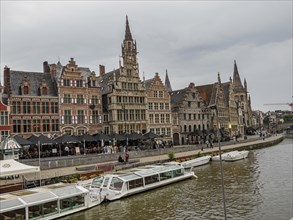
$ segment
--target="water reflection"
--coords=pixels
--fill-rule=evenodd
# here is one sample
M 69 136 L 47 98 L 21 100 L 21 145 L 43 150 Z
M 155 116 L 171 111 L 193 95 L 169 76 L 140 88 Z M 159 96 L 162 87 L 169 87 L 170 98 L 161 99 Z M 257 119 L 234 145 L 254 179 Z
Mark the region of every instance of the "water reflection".
M 276 146 L 258 150 L 251 151 L 248 158 L 244 160 L 233 162 L 223 162 L 225 181 L 224 179 L 226 197 L 227 215 L 227 219 L 290 219 L 292 216 L 292 141 L 287 139 Z M 198 178 L 184 181 L 117 201 L 95 207 L 85 212 L 78 213 L 62 219 L 141 219 L 209 219 L 223 219 L 223 210 L 221 186 L 220 171 L 220 165 L 217 161 L 210 164 L 200 167 L 194 169 Z

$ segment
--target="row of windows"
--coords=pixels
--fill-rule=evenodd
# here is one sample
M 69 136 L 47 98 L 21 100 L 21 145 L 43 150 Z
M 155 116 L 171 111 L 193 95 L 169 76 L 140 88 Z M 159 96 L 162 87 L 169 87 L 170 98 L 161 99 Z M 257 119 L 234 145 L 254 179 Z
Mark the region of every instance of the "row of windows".
M 34 102 L 28 101 L 13 101 L 12 105 L 12 113 L 17 114 L 23 113 L 24 114 L 32 114 L 30 113 L 38 114 L 42 113 L 47 114 L 54 114 L 58 113 L 58 102 Z
M 89 117 L 85 115 L 85 111 L 83 110 L 77 110 L 77 115 L 72 115 L 72 111 L 70 110 L 64 110 L 64 116 L 61 117 L 61 124 L 83 124 L 88 123 L 95 124 L 102 123 L 101 118 L 97 110 L 92 111 L 92 115 L 89 116 Z
M 201 127 L 201 125 L 188 125 L 190 126 L 185 125 L 181 127 L 181 132 L 193 132 L 197 130 L 206 130 L 205 125 L 204 123 Z M 207 130 L 209 130 L 209 126 L 207 123 Z
M 160 124 L 170 123 L 170 114 L 149 114 L 149 120 L 150 124 L 155 124 L 153 123 Z
M 152 132 L 158 135 L 164 135 L 171 136 L 171 129 L 169 128 L 150 128 L 150 132 Z
M 161 103 L 153 102 L 155 103 L 150 102 L 149 105 L 149 110 L 160 110 L 158 109 L 163 110 L 169 110 L 170 108 L 170 104 L 168 103 Z
M 24 120 L 13 120 L 13 126 L 12 124 L 13 132 L 14 133 L 18 133 L 37 132 L 52 132 L 59 131 L 59 120 L 57 119 L 36 119 L 30 120 L 32 119 L 27 120 L 23 119 Z
M 164 91 L 153 91 L 153 97 L 158 98 L 163 98 L 164 96 Z
M 146 118 L 146 111 L 144 110 L 132 110 L 124 109 L 120 111 L 118 111 L 117 120 L 120 121 L 137 120 L 145 120 Z
M 122 89 L 125 90 L 125 89 L 132 90 L 138 90 L 138 83 L 130 83 L 122 82 Z
M 84 98 L 84 95 L 80 94 L 78 94 L 77 93 L 76 98 L 72 98 L 74 97 L 70 95 L 72 94 L 64 94 L 63 98 L 61 99 L 61 103 L 65 103 L 67 104 L 74 103 L 81 104 L 85 104 L 87 103 L 87 99 Z M 95 95 L 92 95 L 91 99 L 88 100 L 88 103 L 91 104 L 100 104 L 101 102 L 101 100 L 97 98 L 99 97 Z
M 145 97 L 140 97 L 124 96 L 116 96 L 116 102 L 119 103 L 145 103 Z
M 190 114 L 185 113 L 187 114 L 183 114 L 183 119 L 186 120 L 202 120 L 206 119 L 204 118 L 209 119 L 209 115 L 208 113 L 205 117 L 205 114 L 194 114 L 188 113 Z

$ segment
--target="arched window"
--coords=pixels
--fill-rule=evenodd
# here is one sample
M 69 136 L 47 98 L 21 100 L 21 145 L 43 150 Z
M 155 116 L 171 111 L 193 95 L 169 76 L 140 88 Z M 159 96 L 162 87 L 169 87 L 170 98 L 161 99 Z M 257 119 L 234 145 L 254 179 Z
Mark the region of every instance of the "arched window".
M 187 132 L 187 127 L 188 126 L 184 125 L 184 132 Z
M 193 131 L 192 130 L 192 126 L 190 124 L 189 126 L 189 132 Z

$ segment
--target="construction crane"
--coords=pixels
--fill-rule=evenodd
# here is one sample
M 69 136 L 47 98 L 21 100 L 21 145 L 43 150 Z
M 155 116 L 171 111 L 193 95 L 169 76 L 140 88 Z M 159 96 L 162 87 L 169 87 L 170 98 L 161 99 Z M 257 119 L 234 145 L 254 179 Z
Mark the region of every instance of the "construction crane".
M 266 105 L 289 105 L 291 108 L 291 112 L 293 112 L 293 103 L 292 102 L 290 103 L 273 103 L 263 104 Z

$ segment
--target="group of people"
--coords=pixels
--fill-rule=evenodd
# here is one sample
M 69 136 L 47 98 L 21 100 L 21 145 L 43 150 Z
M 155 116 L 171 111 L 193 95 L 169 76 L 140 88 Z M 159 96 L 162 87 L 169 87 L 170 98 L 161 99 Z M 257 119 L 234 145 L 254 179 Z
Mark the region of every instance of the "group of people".
M 121 154 L 120 154 L 118 158 L 118 162 L 121 163 L 127 162 L 126 163 L 129 161 L 129 154 L 127 151 L 125 154 L 125 158 L 124 160 Z

